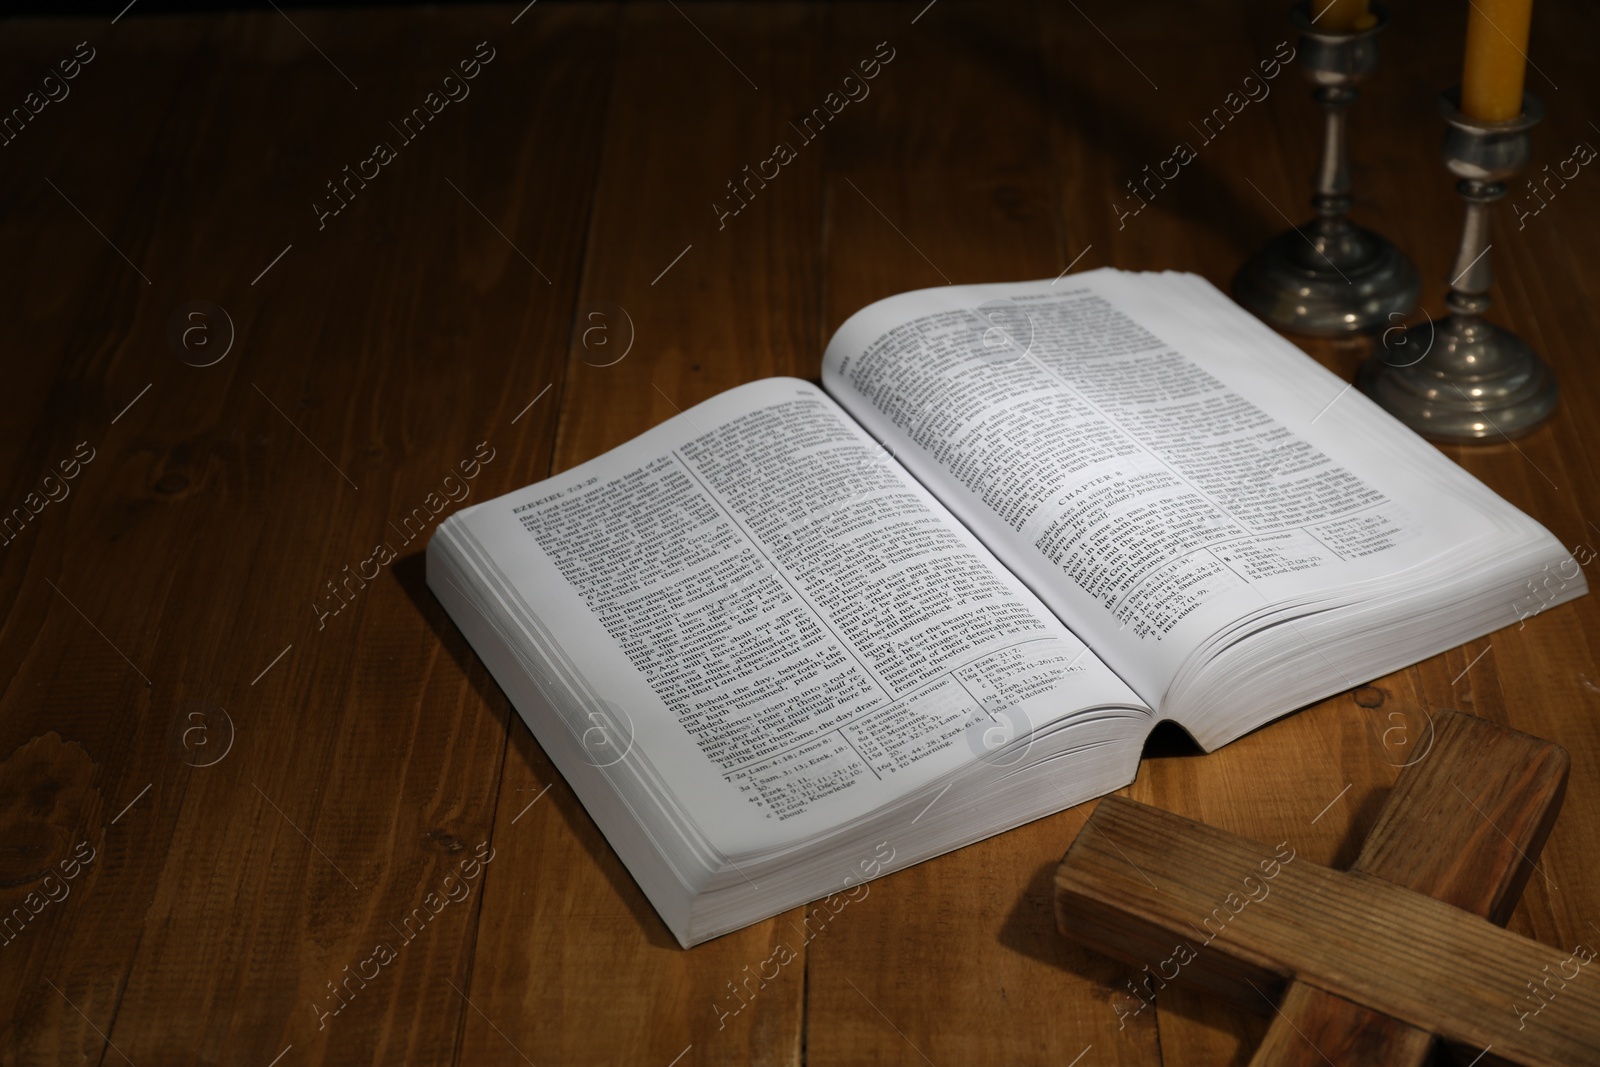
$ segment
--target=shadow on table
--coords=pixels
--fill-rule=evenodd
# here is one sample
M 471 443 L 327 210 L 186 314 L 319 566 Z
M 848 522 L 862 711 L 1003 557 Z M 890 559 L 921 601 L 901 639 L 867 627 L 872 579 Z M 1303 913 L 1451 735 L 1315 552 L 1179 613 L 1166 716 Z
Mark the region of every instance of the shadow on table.
M 959 32 L 974 55 L 1007 78 L 1042 78 L 1049 121 L 1067 127 L 1110 161 L 1121 179 L 1138 181 L 1145 171 L 1174 153 L 1175 136 L 1165 124 L 1158 124 L 1114 94 L 1105 93 L 1078 72 L 1082 67 L 1061 57 L 1042 57 L 1022 48 L 995 29 L 991 18 L 969 16 Z M 1199 140 L 1196 158 L 1171 181 L 1159 183 L 1162 189 L 1151 202 L 1157 209 L 1212 232 L 1242 261 L 1279 230 L 1269 204 L 1245 195 L 1202 141 L 1180 126 L 1178 137 L 1193 146 Z M 1108 191 L 1132 207 L 1141 202 L 1120 186 Z M 1253 119 L 1270 121 L 1265 110 Z M 1108 200 L 1108 211 L 1115 215 L 1115 207 Z
M 1095 998 L 1111 1020 L 1120 1018 L 1112 1003 L 1116 1002 L 1128 1012 L 1139 1003 L 1131 989 L 1143 975 L 1142 968 L 1107 957 L 1083 946 L 1058 931 L 1055 913 L 1055 874 L 1060 860 L 1052 860 L 1041 865 L 1003 924 L 997 939 L 1006 948 L 1070 973 L 1097 987 Z M 1266 1033 L 1270 1020 L 1266 1001 L 1261 1015 L 1248 1012 L 1191 985 L 1173 984 L 1158 991 L 1156 1009 L 1218 1033 L 1237 1050 L 1228 1063 L 1232 1067 L 1246 1067 Z M 1364 837 L 1387 793 L 1379 788 L 1357 801 L 1358 814 L 1342 840 L 1331 865 L 1343 870 L 1354 860 Z M 1141 759 L 1190 758 L 1204 754 L 1188 733 L 1173 723 L 1162 723 L 1148 736 Z M 1155 1025 L 1156 1012 L 1138 1011 L 1120 1019 L 1127 1028 Z
M 1096 953 L 1061 934 L 1056 928 L 1054 908 L 1054 878 L 1058 862 L 1053 860 L 1041 865 L 1002 927 L 998 939 L 1004 947 L 1070 973 L 1095 987 L 1092 1010 L 1103 1010 L 1108 1023 L 1120 1020 L 1113 1003 L 1123 1004 L 1125 1011 L 1138 1004 L 1129 986 L 1142 976 L 1141 969 Z M 1135 1029 L 1156 1027 L 1157 1012 L 1179 1017 L 1219 1033 L 1237 1050 L 1231 1059 L 1216 1062 L 1219 1067 L 1246 1067 L 1267 1030 L 1269 1018 L 1248 1013 L 1198 989 L 1181 985 L 1171 985 L 1157 993 L 1156 1010 L 1131 1013 L 1121 1019 L 1131 1040 L 1140 1038 Z M 1205 1043 L 1215 1050 L 1216 1038 Z
M 532 767 L 539 764 L 538 778 L 560 777 L 558 771 L 438 600 L 427 587 L 424 554 L 419 552 L 399 559 L 389 568 L 416 609 L 478 696 L 484 708 L 503 715 L 513 757 Z M 580 841 L 635 917 L 643 935 L 653 947 L 674 948 L 678 945 L 573 792 L 562 779 L 560 788 L 550 790 L 549 800 L 554 803 L 576 839 Z
M 1123 988 L 1137 970 L 1076 944 L 1058 931 L 1055 918 L 1054 876 L 1060 861 L 1058 857 L 1042 865 L 1030 880 L 1026 890 L 1002 927 L 998 940 L 1007 948 L 1067 971 L 1105 987 L 1108 1013 L 1110 997 Z M 1204 754 L 1187 732 L 1175 723 L 1166 720 L 1158 724 L 1147 737 L 1140 760 L 1191 757 Z M 1093 809 L 1088 809 L 1078 832 L 1082 832 Z

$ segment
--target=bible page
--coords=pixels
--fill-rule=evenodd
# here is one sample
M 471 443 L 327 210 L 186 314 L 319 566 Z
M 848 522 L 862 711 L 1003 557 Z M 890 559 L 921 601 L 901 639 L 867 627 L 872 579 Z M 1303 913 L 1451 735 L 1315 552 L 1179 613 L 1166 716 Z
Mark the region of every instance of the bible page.
M 1550 536 L 1339 380 L 1192 275 L 1134 275 L 1104 269 L 1042 282 L 951 287 L 892 296 L 857 313 L 836 332 L 824 358 L 823 385 L 1151 705 L 1158 708 L 1178 673 L 1216 636 L 1299 601 L 1329 603 L 1439 555 L 1488 522 Z
M 879 808 L 982 757 L 999 740 L 1091 708 L 1116 707 L 1147 725 L 1151 714 L 1122 682 L 935 499 L 814 384 L 795 379 L 767 379 L 708 400 L 607 454 L 542 482 L 463 511 L 459 521 L 519 603 L 531 643 L 553 644 L 587 691 L 556 700 L 583 729 L 582 707 L 600 706 L 624 724 L 629 760 L 643 760 L 724 855 L 797 841 Z

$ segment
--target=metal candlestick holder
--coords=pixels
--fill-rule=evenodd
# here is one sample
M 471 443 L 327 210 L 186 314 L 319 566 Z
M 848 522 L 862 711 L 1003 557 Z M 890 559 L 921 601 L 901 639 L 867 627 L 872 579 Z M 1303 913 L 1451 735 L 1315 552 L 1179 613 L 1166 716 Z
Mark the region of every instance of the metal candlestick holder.
M 1459 89 L 1442 95 L 1439 106 L 1448 125 L 1443 154 L 1448 170 L 1459 178 L 1456 189 L 1466 202 L 1465 223 L 1445 302 L 1452 313 L 1443 323 L 1428 322 L 1409 328 L 1392 350 L 1388 345 L 1362 365 L 1358 385 L 1384 408 L 1423 436 L 1442 441 L 1470 441 L 1492 436 L 1509 438 L 1528 432 L 1554 412 L 1558 391 L 1554 374 L 1531 348 L 1514 334 L 1483 319 L 1490 304 L 1489 207 L 1506 194 L 1505 180 L 1520 172 L 1530 159 L 1531 128 L 1544 116 L 1544 105 L 1533 93 L 1524 93 L 1522 114 L 1513 120 L 1489 122 L 1468 118 L 1459 111 Z
M 1378 54 L 1377 36 L 1388 25 L 1387 11 L 1375 2 L 1369 8 L 1376 22 L 1366 29 L 1343 32 L 1324 31 L 1313 24 L 1308 3 L 1294 7 L 1290 18 L 1300 34 L 1299 55 L 1303 69 L 1316 87 L 1311 95 L 1325 110 L 1325 124 L 1321 158 L 1315 177 L 1315 221 L 1279 235 L 1244 265 L 1233 282 L 1237 301 L 1271 324 L 1295 334 L 1337 336 L 1383 327 L 1415 308 L 1420 292 L 1420 277 L 1413 263 L 1382 236 L 1351 223 L 1345 215 L 1351 205 L 1345 109 L 1358 97 L 1357 85 L 1375 68 Z

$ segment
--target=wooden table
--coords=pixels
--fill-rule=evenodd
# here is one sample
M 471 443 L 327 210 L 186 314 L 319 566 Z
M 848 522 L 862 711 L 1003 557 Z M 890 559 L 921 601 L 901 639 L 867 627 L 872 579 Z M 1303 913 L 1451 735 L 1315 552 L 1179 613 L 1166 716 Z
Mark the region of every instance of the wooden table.
M 1205 144 L 1196 125 L 1287 39 L 1286 3 L 911 4 L 558 4 L 323 11 L 4 23 L 5 108 L 87 41 L 94 58 L 0 150 L 4 509 L 57 495 L 0 547 L 0 905 L 29 911 L 0 951 L 0 1064 L 702 1064 L 1242 1064 L 1267 1023 L 1174 990 L 1122 1031 L 1108 1001 L 1132 972 L 1073 947 L 1053 931 L 1049 874 L 1089 809 L 1070 811 L 875 882 L 740 1012 L 718 1021 L 734 982 L 794 935 L 791 914 L 683 952 L 424 585 L 420 536 L 368 581 L 348 581 L 409 513 L 438 504 L 444 477 L 487 442 L 470 500 L 483 500 L 576 464 L 737 383 L 772 374 L 816 375 L 829 332 L 867 301 L 932 284 L 1052 277 L 1068 266 L 1190 270 L 1224 286 L 1243 257 L 1305 209 L 1319 132 L 1304 82 L 1292 66 Z M 1562 743 L 1575 760 L 1566 808 L 1510 928 L 1558 947 L 1600 940 L 1600 601 L 1592 596 L 1313 707 L 1203 758 L 1170 743 L 1150 752 L 1129 795 L 1333 865 L 1349 863 L 1400 763 L 1425 744 L 1428 712 L 1460 707 Z M 1545 353 L 1563 379 L 1559 417 L 1529 438 L 1450 454 L 1575 549 L 1600 542 L 1600 456 L 1596 456 L 1600 171 L 1587 166 L 1519 229 L 1509 208 L 1495 221 L 1496 315 Z M 1457 80 L 1465 5 L 1396 3 L 1383 65 L 1353 117 L 1358 215 L 1416 257 L 1435 317 L 1462 210 L 1437 159 L 1436 92 Z M 1600 140 L 1594 12 L 1583 0 L 1540 0 L 1531 49 L 1551 116 L 1536 132 L 1536 169 Z M 715 204 L 883 41 L 894 57 L 824 131 L 720 226 Z M 474 886 L 407 942 L 394 927 L 485 841 L 494 857 Z M 1187 139 L 1199 154 L 1139 215 L 1118 219 L 1118 189 Z M 393 129 L 434 91 L 462 89 L 406 141 Z M 1369 340 L 1307 346 L 1349 376 Z M 479 53 L 471 82 L 442 81 Z M 367 165 L 381 139 L 395 158 Z

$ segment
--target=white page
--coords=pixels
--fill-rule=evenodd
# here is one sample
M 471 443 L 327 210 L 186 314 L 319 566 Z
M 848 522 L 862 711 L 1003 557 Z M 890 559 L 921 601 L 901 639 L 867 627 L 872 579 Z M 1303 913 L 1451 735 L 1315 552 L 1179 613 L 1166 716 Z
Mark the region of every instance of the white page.
M 798 840 L 868 812 L 977 760 L 995 739 L 1093 707 L 1141 707 L 1137 698 L 954 518 L 817 387 L 796 379 L 768 379 L 719 395 L 587 464 L 460 513 L 457 518 L 611 713 L 627 716 L 632 759 L 646 760 L 724 856 Z
M 873 304 L 846 321 L 829 344 L 822 373 L 825 386 L 1145 699 L 1156 707 L 1186 660 L 1216 632 L 1284 605 L 1328 598 L 1458 548 L 1492 524 L 1548 535 L 1292 346 L 1271 334 L 1198 278 L 1127 274 L 1106 270 L 1045 282 L 953 287 L 903 294 Z

